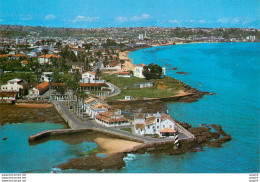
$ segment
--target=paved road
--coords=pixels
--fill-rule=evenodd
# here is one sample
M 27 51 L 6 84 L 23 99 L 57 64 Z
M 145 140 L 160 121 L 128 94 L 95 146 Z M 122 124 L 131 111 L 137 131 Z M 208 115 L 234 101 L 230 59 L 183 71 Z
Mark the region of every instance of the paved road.
M 110 127 L 106 127 L 96 122 L 91 118 L 88 117 L 83 119 L 83 121 L 79 120 L 76 116 L 76 115 L 71 113 L 67 106 L 65 106 L 63 102 L 57 101 L 53 101 L 54 104 L 59 106 L 59 107 L 63 110 L 59 112 L 63 112 L 67 114 L 67 115 L 73 123 L 72 124 L 72 129 L 78 129 L 87 128 L 101 130 L 105 132 L 106 132 L 119 135 L 123 135 L 127 137 L 130 137 L 137 140 L 145 142 L 145 143 L 152 142 L 171 141 L 175 139 L 171 138 L 156 138 L 146 137 L 136 134 L 132 133 L 122 130 L 119 129 L 121 128 Z M 179 139 L 189 138 L 186 135 L 180 134 L 179 135 Z

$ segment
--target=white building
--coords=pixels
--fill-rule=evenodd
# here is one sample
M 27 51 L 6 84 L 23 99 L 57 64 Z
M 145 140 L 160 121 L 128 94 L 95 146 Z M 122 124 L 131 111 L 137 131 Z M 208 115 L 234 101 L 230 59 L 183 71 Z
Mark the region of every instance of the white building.
M 166 114 L 159 114 L 158 112 L 155 114 L 148 114 L 140 113 L 135 115 L 134 118 L 134 130 L 136 134 L 144 135 L 146 134 L 150 135 L 157 134 L 161 137 L 171 137 L 176 135 L 177 131 L 177 127 L 174 120 L 168 115 Z
M 113 110 L 105 112 L 103 112 L 97 115 L 95 121 L 107 127 L 111 127 L 122 126 L 130 125 L 131 123 L 122 115 L 121 114 L 121 110 L 117 109 L 119 110 Z
M 124 72 L 120 72 L 118 73 L 118 77 L 124 77 L 128 78 L 132 77 L 132 73 L 129 71 L 122 71 Z
M 20 93 L 25 91 L 26 84 L 23 80 L 16 78 L 17 79 L 13 79 L 6 82 L 8 83 L 4 85 L 1 85 L 1 91 L 4 92 L 15 92 Z
M 38 62 L 41 64 L 46 64 L 44 63 L 49 64 L 53 64 L 51 62 L 51 58 L 59 59 L 58 58 L 60 57 L 55 54 L 45 54 L 47 55 L 42 55 L 38 57 Z
M 100 113 L 108 111 L 108 107 L 109 108 L 111 107 L 106 103 L 103 101 L 99 99 L 93 98 L 89 98 L 85 100 L 84 103 L 83 109 L 85 113 L 89 115 L 90 117 L 95 119 L 96 116 Z
M 47 82 L 52 81 L 53 77 L 53 72 L 42 72 L 41 76 L 41 80 L 39 81 L 43 82 Z
M 143 67 L 147 65 L 144 64 L 143 63 L 136 65 L 133 71 L 134 76 L 137 77 L 141 78 L 145 78 L 142 72 L 143 72 Z
M 82 74 L 82 83 L 104 83 L 104 80 L 100 80 L 97 75 L 96 73 L 89 71 Z

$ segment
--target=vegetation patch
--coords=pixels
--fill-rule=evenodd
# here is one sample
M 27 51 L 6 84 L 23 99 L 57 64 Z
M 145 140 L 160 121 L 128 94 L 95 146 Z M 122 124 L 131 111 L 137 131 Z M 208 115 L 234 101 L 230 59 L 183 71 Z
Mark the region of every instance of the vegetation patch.
M 177 95 L 179 90 L 185 88 L 185 84 L 182 82 L 170 77 L 166 77 L 161 79 L 149 79 L 149 80 L 142 78 L 135 77 L 127 78 L 119 77 L 115 74 L 109 75 L 104 74 L 103 73 L 102 78 L 110 82 L 115 85 L 121 89 L 121 93 L 118 95 L 112 97 L 108 97 L 106 101 L 114 101 L 120 99 L 124 99 L 126 95 L 127 96 L 130 96 L 135 99 L 157 98 L 169 97 L 172 96 Z M 126 88 L 138 83 L 147 82 L 151 82 L 149 81 L 154 81 L 154 86 L 150 88 L 136 88 L 126 89 Z

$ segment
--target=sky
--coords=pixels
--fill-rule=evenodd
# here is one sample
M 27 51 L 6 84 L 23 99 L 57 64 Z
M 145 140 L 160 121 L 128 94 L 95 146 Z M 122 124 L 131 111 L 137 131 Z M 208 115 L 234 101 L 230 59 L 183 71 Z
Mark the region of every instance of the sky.
M 140 26 L 177 27 L 207 27 L 212 28 L 221 27 L 252 28 L 260 29 L 260 0 L 0 0 L 0 24 L 37 26 L 58 27 L 88 28 L 107 27 L 136 27 Z

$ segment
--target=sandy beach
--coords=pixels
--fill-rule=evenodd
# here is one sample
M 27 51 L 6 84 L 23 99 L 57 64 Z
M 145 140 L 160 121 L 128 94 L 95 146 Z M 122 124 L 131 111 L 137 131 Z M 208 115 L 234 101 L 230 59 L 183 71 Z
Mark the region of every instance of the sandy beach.
M 132 71 L 133 71 L 135 67 L 133 63 L 132 64 L 132 59 L 129 58 L 128 55 L 130 52 L 131 51 L 123 51 L 125 52 L 120 52 L 119 55 L 120 60 L 124 60 L 125 62 L 123 65 L 123 70 Z
M 103 137 L 97 137 L 97 138 L 93 140 L 102 148 L 105 149 L 107 154 L 111 154 L 124 151 L 125 150 L 130 149 L 141 144 L 143 143 L 140 143 L 136 142 L 120 139 L 109 138 Z

